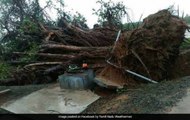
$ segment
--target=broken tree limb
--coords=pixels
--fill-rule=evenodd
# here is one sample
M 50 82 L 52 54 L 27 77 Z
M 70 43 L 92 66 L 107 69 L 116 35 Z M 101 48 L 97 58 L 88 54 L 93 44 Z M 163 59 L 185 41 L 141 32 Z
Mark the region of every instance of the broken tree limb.
M 20 55 L 33 55 L 41 57 L 50 58 L 57 59 L 61 59 L 65 60 L 72 59 L 76 58 L 80 56 L 88 58 L 105 58 L 105 57 L 107 53 L 103 52 L 104 51 L 100 52 L 94 51 L 90 51 L 88 52 L 73 53 L 71 54 L 59 54 L 43 53 L 31 53 L 17 52 L 13 52 L 13 54 Z
M 48 42 L 52 36 L 53 35 L 55 34 L 52 32 L 51 31 L 45 39 L 45 42 Z
M 13 65 L 21 65 L 30 64 L 38 62 L 39 61 L 9 61 L 6 63 Z
M 3 94 L 7 93 L 11 91 L 10 89 L 6 89 L 1 91 L 0 90 L 0 95 Z
M 47 32 L 49 31 L 44 27 L 44 25 L 42 23 L 38 23 L 42 31 Z
M 82 59 L 81 56 L 77 57 L 75 57 L 75 58 L 67 61 L 63 63 L 63 62 L 60 64 L 58 64 L 45 70 L 44 73 L 45 75 L 46 73 L 46 75 L 51 73 L 54 72 L 62 70 L 65 71 L 67 66 L 70 64 L 80 62 L 79 61 Z M 76 62 L 76 61 L 77 61 L 78 62 Z
M 60 71 L 61 70 L 65 70 L 64 66 L 62 65 L 57 65 L 55 66 L 54 66 L 45 70 L 44 73 L 45 74 L 47 75 L 51 73 L 52 72 Z
M 109 47 L 82 47 L 65 45 L 61 44 L 63 45 L 57 44 L 45 44 L 40 46 L 42 47 L 40 48 L 53 49 L 61 49 L 71 51 L 106 51 L 110 50 L 111 46 Z
M 39 62 L 41 63 L 37 63 L 29 64 L 23 67 L 26 69 L 30 67 L 37 66 L 50 65 L 56 65 L 63 64 L 63 62 Z
M 68 55 L 61 54 L 57 54 L 43 53 L 31 53 L 17 52 L 13 52 L 13 54 L 20 55 L 33 55 L 43 57 L 49 58 L 53 58 L 57 59 L 55 58 L 66 59 L 67 60 L 68 59 L 72 59 L 76 56 L 72 55 L 66 54 Z

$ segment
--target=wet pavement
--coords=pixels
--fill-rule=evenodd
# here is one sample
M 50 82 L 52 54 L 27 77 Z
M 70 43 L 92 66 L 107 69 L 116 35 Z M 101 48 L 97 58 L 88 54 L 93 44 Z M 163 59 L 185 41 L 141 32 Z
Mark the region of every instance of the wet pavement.
M 86 109 L 88 105 L 89 105 L 98 99 L 100 97 L 89 90 L 78 90 L 60 89 L 58 83 L 47 88 L 42 89 L 26 96 L 20 99 L 14 101 L 8 102 L 2 105 L 1 108 L 2 108 L 11 112 L 16 113 L 46 113 L 44 114 L 49 113 L 66 113 L 64 114 L 73 113 L 80 113 L 85 109 Z
M 177 105 L 173 107 L 169 113 L 173 113 L 177 114 L 177 113 L 181 114 L 185 114 L 185 113 L 189 114 L 190 112 L 190 89 L 187 90 L 187 95 L 180 100 L 182 101 L 180 101 L 176 104 Z

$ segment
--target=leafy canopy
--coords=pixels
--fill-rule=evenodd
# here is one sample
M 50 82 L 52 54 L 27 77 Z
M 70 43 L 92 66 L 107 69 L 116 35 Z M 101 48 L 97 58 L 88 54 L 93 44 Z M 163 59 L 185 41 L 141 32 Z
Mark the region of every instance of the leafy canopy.
M 93 9 L 93 14 L 97 15 L 98 17 L 98 22 L 101 26 L 102 25 L 108 24 L 109 27 L 113 27 L 120 26 L 122 23 L 122 19 L 125 15 L 126 16 L 128 17 L 127 8 L 123 3 L 124 2 L 120 2 L 114 3 L 113 1 L 109 0 L 108 2 L 104 2 L 103 0 L 98 0 L 97 3 L 100 4 L 100 8 L 97 10 Z

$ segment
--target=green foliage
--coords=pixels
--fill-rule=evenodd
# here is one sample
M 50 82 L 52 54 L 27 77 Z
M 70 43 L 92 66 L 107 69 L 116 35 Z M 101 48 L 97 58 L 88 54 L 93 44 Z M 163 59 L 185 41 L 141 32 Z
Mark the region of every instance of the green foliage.
M 84 28 L 86 27 L 86 19 L 79 13 L 73 16 L 68 12 L 67 13 L 64 9 L 64 0 L 48 0 L 46 5 L 42 8 L 39 3 L 40 0 L 0 0 L 0 54 L 4 60 L 10 60 L 12 57 L 12 52 L 23 52 L 34 53 L 38 50 L 37 46 L 41 43 L 44 38 L 45 37 L 41 34 L 39 23 L 41 23 L 44 25 L 52 26 L 56 26 L 56 22 L 52 20 L 51 19 L 46 10 L 48 9 L 51 10 L 53 9 L 57 11 L 57 16 L 60 20 L 65 19 L 70 22 L 68 23 L 74 22 L 78 24 Z M 20 60 L 25 61 L 31 61 L 35 59 L 37 59 L 33 55 L 32 53 L 31 55 L 25 56 Z
M 26 19 L 30 18 L 32 20 L 36 22 L 44 22 L 45 19 L 43 18 L 45 13 L 43 13 L 43 11 L 39 4 L 39 0 L 4 0 L 0 1 L 0 27 L 3 31 L 5 30 L 9 33 L 14 31 L 15 33 L 19 27 L 24 23 Z
M 58 27 L 65 27 L 65 24 L 71 23 L 72 24 L 75 26 L 76 26 L 82 29 L 84 28 L 88 28 L 87 24 L 86 23 L 87 21 L 85 17 L 81 14 L 77 12 L 73 15 L 69 12 L 62 12 L 62 14 L 58 17 L 57 22 Z
M 127 90 L 127 88 L 125 87 L 123 88 L 117 88 L 116 90 L 117 94 L 121 94 L 126 92 Z
M 0 23 L 1 35 L 2 35 L 0 39 L 1 44 L 0 48 L 1 50 L 0 54 L 2 54 L 3 58 L 6 60 L 11 58 L 11 53 L 16 51 L 21 52 L 27 51 L 31 49 L 32 46 L 33 48 L 33 43 L 39 44 L 42 40 L 38 34 L 40 31 L 38 23 L 44 23 L 46 22 L 45 15 L 44 11 L 42 9 L 39 5 L 39 0 L 2 0 L 0 5 Z
M 188 15 L 187 14 L 184 18 L 185 21 L 189 24 L 190 24 L 190 16 Z
M 81 28 L 88 28 L 87 24 L 86 23 L 87 21 L 84 16 L 77 12 L 76 13 L 73 17 L 72 24 Z
M 0 61 L 0 80 L 9 78 L 11 74 L 10 73 L 12 69 L 12 67 L 8 64 L 4 62 Z
M 20 61 L 25 62 L 35 61 L 37 58 L 35 55 L 39 50 L 39 45 L 35 43 L 31 43 L 30 49 L 25 52 L 30 54 L 24 56 L 20 58 Z
M 3 45 L 0 44 L 0 59 L 3 59 L 3 53 L 4 49 Z
M 59 19 L 64 19 L 68 22 L 71 22 L 71 14 L 70 13 L 65 11 L 64 8 L 65 7 L 64 0 L 55 0 L 55 3 L 57 4 L 53 4 L 54 3 L 50 0 L 49 1 L 51 4 L 50 8 L 51 7 L 54 8 L 56 10 L 57 14 L 58 18 L 57 16 L 57 21 L 61 20 Z
M 190 38 L 189 38 L 185 40 L 184 40 L 181 46 L 180 45 L 181 49 L 185 49 L 190 48 Z
M 127 9 L 125 5 L 124 6 L 122 2 L 115 3 L 110 0 L 109 2 L 105 2 L 102 0 L 98 0 L 97 3 L 101 5 L 99 9 L 97 10 L 93 9 L 94 13 L 92 13 L 98 16 L 98 23 L 101 25 L 103 25 L 104 22 L 108 22 L 108 24 L 110 27 L 115 26 L 120 26 L 122 22 L 122 18 L 127 15 L 128 18 L 128 16 Z
M 31 19 L 27 18 L 25 18 L 22 23 L 19 29 L 19 32 L 22 34 L 24 34 L 24 32 L 31 33 L 36 33 L 40 30 L 39 29 L 36 23 L 31 21 Z
M 76 15 L 73 16 L 73 20 L 74 18 L 73 22 L 75 19 L 77 21 L 86 22 L 86 20 L 84 16 L 77 12 L 76 11 Z
M 13 52 L 24 52 L 28 51 L 32 48 L 34 44 L 37 45 L 39 45 L 40 41 L 39 39 L 35 38 L 35 36 L 32 36 L 32 37 L 29 35 L 23 35 L 23 33 L 21 33 L 26 31 L 20 31 L 19 35 L 17 36 L 10 37 L 6 38 L 9 39 L 5 41 L 7 42 L 1 42 L 3 43 L 2 48 L 2 54 L 4 59 L 6 59 L 6 60 L 11 58 L 12 51 Z
M 123 30 L 132 30 L 138 28 L 140 24 L 141 26 L 142 22 L 133 22 L 131 23 L 127 23 L 123 24 Z
M 22 51 L 22 46 L 21 48 L 19 44 L 22 43 L 21 39 L 10 38 L 5 42 L 7 43 L 3 43 L 5 44 L 1 46 L 3 47 L 2 50 L 3 48 L 2 54 L 4 59 L 9 59 L 11 55 L 12 52 L 17 51 Z

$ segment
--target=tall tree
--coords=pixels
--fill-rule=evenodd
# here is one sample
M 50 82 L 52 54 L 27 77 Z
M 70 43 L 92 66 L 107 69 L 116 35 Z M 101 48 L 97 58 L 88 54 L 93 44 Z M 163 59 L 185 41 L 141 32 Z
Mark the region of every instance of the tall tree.
M 107 22 L 108 24 L 108 26 L 112 27 L 116 27 L 121 25 L 122 23 L 122 19 L 124 16 L 128 16 L 127 9 L 127 7 L 121 2 L 119 2 L 115 3 L 110 0 L 108 1 L 110 2 L 104 2 L 103 0 L 99 0 L 95 3 L 97 3 L 101 5 L 99 9 L 97 10 L 93 9 L 94 13 L 92 13 L 98 16 L 98 23 L 100 23 L 102 25 Z
M 87 21 L 83 15 L 77 12 L 76 11 L 76 15 L 73 16 L 72 24 L 80 28 L 84 29 L 88 29 L 88 27 L 86 23 Z

